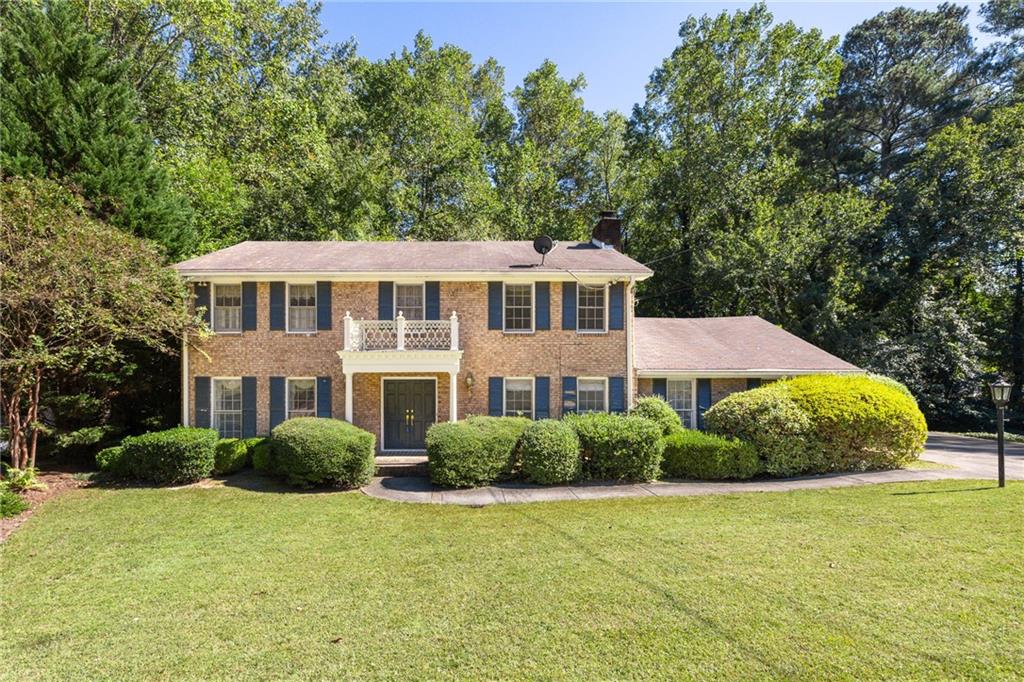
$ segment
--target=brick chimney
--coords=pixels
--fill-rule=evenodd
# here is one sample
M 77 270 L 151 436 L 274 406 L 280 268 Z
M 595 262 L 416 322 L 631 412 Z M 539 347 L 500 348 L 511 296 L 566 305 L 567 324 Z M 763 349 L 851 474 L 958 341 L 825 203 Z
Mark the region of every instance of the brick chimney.
M 621 226 L 621 220 L 614 211 L 601 211 L 597 222 L 592 232 L 592 243 L 603 248 L 613 248 L 617 250 L 621 250 L 622 231 Z

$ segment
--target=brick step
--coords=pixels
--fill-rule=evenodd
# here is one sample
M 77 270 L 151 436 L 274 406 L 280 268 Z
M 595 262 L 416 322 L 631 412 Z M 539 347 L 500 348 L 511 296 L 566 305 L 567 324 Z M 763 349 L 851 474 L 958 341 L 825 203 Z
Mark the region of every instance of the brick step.
M 375 458 L 376 468 L 376 475 L 384 477 L 391 476 L 429 476 L 429 470 L 426 455 L 382 455 Z

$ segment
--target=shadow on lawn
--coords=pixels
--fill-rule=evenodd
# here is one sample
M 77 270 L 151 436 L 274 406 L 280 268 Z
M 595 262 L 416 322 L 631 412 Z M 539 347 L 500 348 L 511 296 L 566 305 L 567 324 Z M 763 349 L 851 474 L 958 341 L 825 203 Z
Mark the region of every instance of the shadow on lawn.
M 927 495 L 966 492 L 972 492 L 998 489 L 998 485 L 992 485 L 982 486 L 967 488 L 956 488 L 937 490 L 923 490 L 917 491 L 895 492 L 889 494 L 893 496 L 904 496 Z

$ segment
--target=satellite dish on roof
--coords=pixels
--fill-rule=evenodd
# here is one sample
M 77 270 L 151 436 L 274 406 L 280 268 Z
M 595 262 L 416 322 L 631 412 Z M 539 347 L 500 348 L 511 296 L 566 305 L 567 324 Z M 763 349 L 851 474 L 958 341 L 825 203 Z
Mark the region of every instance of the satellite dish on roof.
M 548 235 L 540 235 L 533 242 L 533 247 L 542 257 L 541 266 L 544 262 L 544 257 L 554 248 L 554 242 Z

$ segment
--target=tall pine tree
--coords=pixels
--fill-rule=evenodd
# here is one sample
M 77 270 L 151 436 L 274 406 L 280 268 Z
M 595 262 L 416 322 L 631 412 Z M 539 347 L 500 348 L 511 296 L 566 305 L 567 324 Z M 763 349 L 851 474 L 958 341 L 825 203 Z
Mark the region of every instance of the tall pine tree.
M 154 163 L 154 143 L 140 119 L 137 94 L 124 80 L 122 70 L 87 30 L 79 10 L 65 2 L 34 3 L 9 3 L 0 8 L 2 62 L 0 69 L 0 163 L 6 175 L 44 177 L 73 182 L 90 203 L 94 214 L 126 231 L 161 243 L 173 258 L 187 253 L 193 248 L 186 206 L 170 189 L 165 173 Z

